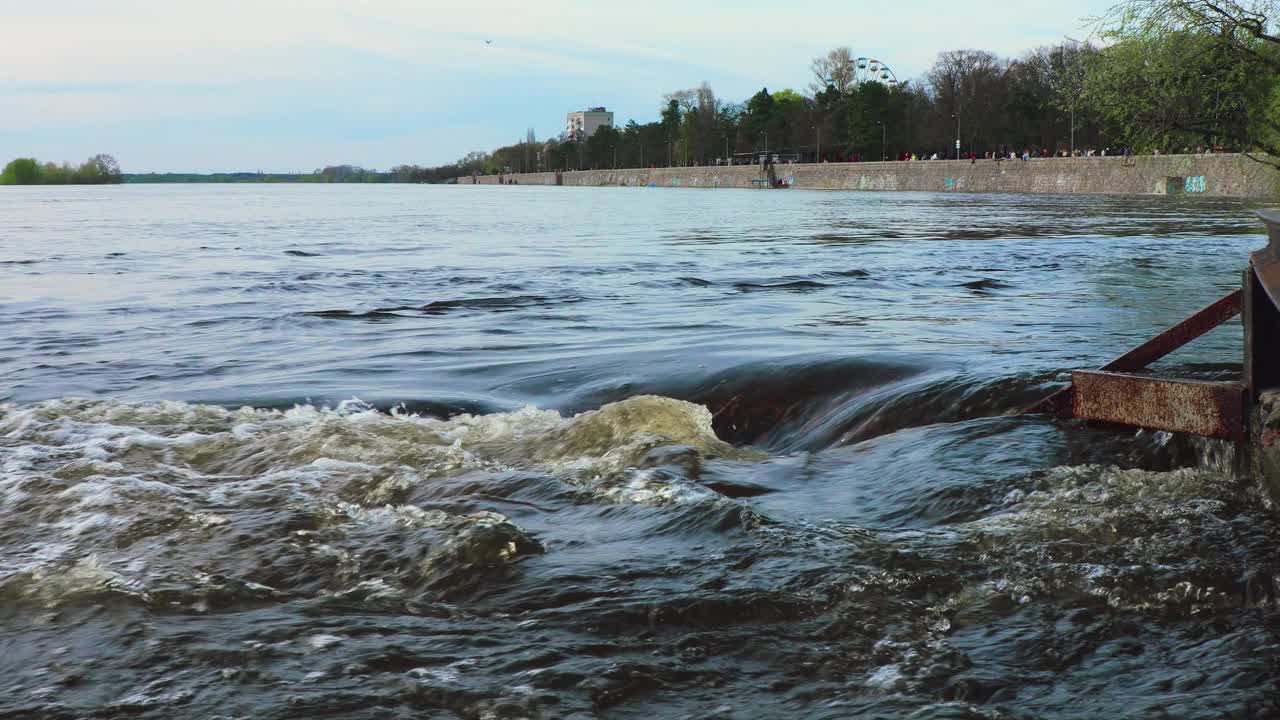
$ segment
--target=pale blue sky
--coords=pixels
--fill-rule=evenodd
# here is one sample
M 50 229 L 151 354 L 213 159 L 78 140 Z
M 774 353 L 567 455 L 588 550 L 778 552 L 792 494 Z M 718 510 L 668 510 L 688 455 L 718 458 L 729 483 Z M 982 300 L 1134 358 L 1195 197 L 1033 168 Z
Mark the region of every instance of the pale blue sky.
M 16 156 L 79 161 L 98 152 L 113 153 L 126 171 L 310 170 L 326 164 L 351 163 L 382 170 L 403 162 L 440 165 L 473 150 L 514 142 L 531 126 L 540 138 L 560 132 L 567 110 L 607 105 L 618 121 L 655 119 L 663 93 L 708 81 L 725 100 L 741 101 L 762 87 L 803 89 L 808 83 L 811 58 L 841 44 L 890 64 L 902 80 L 920 76 L 943 49 L 982 48 L 1007 56 L 1063 38 L 1088 36 L 1087 17 L 1104 12 L 1115 0 L 989 0 L 980 2 L 816 0 L 653 0 L 626 3 L 585 0 L 439 2 L 435 0 L 218 0 L 0 0 L 0 162 Z

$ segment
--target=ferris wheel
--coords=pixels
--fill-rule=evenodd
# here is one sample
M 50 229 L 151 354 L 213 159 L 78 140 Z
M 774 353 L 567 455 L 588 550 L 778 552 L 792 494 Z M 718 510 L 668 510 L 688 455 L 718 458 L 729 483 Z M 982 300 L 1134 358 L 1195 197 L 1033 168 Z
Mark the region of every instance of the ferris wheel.
M 878 82 L 890 87 L 896 86 L 899 82 L 894 73 L 888 65 L 874 58 L 858 57 L 852 63 L 854 74 L 854 82 L 859 85 L 868 82 Z

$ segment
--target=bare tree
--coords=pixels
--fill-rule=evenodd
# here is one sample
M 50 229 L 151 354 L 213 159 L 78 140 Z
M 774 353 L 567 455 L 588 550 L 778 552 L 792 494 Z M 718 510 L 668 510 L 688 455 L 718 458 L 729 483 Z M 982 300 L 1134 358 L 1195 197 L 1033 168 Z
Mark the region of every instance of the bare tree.
M 713 117 L 718 113 L 719 105 L 716 97 L 708 82 L 704 81 L 696 90 L 697 108 L 697 112 L 701 115 Z
M 828 86 L 832 86 L 842 95 L 852 90 L 855 83 L 855 75 L 853 51 L 848 47 L 838 47 L 819 57 L 813 59 L 810 67 L 815 79 L 808 85 L 812 95 L 825 91 Z
M 675 91 L 664 96 L 664 100 L 668 103 L 673 101 L 676 102 L 681 115 L 697 110 L 699 97 L 699 89 L 695 88 L 689 88 Z
M 954 50 L 940 53 L 937 60 L 927 75 L 927 81 L 936 98 L 946 101 L 959 102 L 967 99 L 973 92 L 972 87 L 978 80 L 998 76 L 1003 69 L 1001 60 L 990 52 L 978 50 Z
M 121 172 L 117 161 L 112 155 L 106 154 L 100 154 L 94 156 L 88 161 L 87 165 L 91 166 L 95 173 L 106 182 L 119 182 Z

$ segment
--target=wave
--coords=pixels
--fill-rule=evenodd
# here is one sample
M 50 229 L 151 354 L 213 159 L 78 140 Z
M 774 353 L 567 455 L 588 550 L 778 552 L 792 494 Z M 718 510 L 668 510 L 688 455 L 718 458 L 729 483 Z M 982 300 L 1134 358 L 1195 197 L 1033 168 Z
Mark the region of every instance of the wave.
M 815 290 L 830 287 L 830 284 L 810 279 L 785 279 L 774 282 L 738 282 L 733 284 L 734 288 L 742 292 L 771 291 L 777 290 L 781 291 L 802 292 Z
M 1011 284 L 999 280 L 988 278 L 982 278 L 982 279 L 961 283 L 956 287 L 962 287 L 976 291 L 985 291 L 1012 288 Z
M 236 409 L 174 402 L 136 403 L 67 399 L 0 408 L 0 599 L 17 614 L 86 615 L 108 629 L 121 615 L 101 612 L 102 604 L 141 605 L 149 619 L 178 616 L 185 627 L 234 629 L 224 648 L 182 641 L 178 666 L 287 669 L 302 678 L 323 654 L 324 668 L 347 668 L 418 691 L 437 704 L 460 655 L 472 698 L 491 692 L 483 678 L 519 676 L 563 698 L 555 707 L 603 707 L 660 677 L 676 690 L 737 681 L 742 653 L 784 670 L 777 680 L 808 694 L 824 686 L 809 669 L 823 664 L 859 699 L 887 697 L 934 714 L 963 702 L 1020 702 L 1041 715 L 1059 706 L 1064 691 L 1101 715 L 1133 689 L 1126 669 L 1139 649 L 1196 668 L 1206 661 L 1233 668 L 1239 698 L 1271 693 L 1275 650 L 1258 619 L 1278 607 L 1274 548 L 1280 533 L 1249 493 L 1227 475 L 1192 467 L 1159 472 L 1077 463 L 1056 465 L 1049 421 L 1009 417 L 934 424 L 825 450 L 769 455 L 734 447 L 716 434 L 710 410 L 672 397 L 637 396 L 574 415 L 533 408 L 441 419 L 377 410 L 355 400 L 334 408 Z M 863 361 L 865 388 L 919 388 L 940 382 L 936 366 Z M 569 637 L 530 653 L 493 651 L 522 636 Z M 850 366 L 834 362 L 799 375 L 810 380 L 839 378 Z M 196 617 L 269 607 L 249 626 L 234 618 Z M 998 382 L 952 379 L 961 398 Z M 774 490 L 731 500 L 712 487 Z M 425 644 L 441 645 L 447 660 L 423 660 Z M 802 513 L 786 513 L 785 503 L 807 493 Z M 271 658 L 250 654 L 269 635 Z M 1222 625 L 1244 628 L 1223 643 Z M 630 637 L 623 649 L 597 638 Z M 1034 681 L 1053 667 L 1052 687 Z
M 830 446 L 854 443 L 907 428 L 1017 412 L 1058 387 L 1056 372 L 993 377 L 969 373 L 925 356 L 868 355 L 852 358 L 777 360 L 745 363 L 702 377 L 687 378 L 675 377 L 586 394 L 577 399 L 576 406 L 591 406 L 620 399 L 619 394 L 642 392 L 672 397 L 708 407 L 713 417 L 712 426 L 717 436 L 732 444 L 755 446 L 774 452 L 821 449 Z
M 493 312 L 510 312 L 538 307 L 550 307 L 581 302 L 584 298 L 571 296 L 555 298 L 535 295 L 514 295 L 510 296 L 486 297 L 433 301 L 422 305 L 407 305 L 379 308 L 363 311 L 336 309 L 303 312 L 302 315 L 331 319 L 381 320 L 415 315 L 428 316 L 437 316 L 460 310 L 475 310 Z
M 864 269 L 856 269 L 827 271 L 805 276 L 791 276 L 768 280 L 727 280 L 719 282 L 695 276 L 680 276 L 669 279 L 639 281 L 638 285 L 654 287 L 697 288 L 715 287 L 722 284 L 742 293 L 771 291 L 780 291 L 803 292 L 836 286 L 839 281 L 853 279 L 868 279 L 872 274 Z
M 349 593 L 378 582 L 405 597 L 448 598 L 511 573 L 522 558 L 544 551 L 538 539 L 503 514 L 440 497 L 433 490 L 458 478 L 482 479 L 488 492 L 507 483 L 509 492 L 577 496 L 592 504 L 716 506 L 731 500 L 696 482 L 703 462 L 716 456 L 747 461 L 756 456 L 717 439 L 707 409 L 670 398 L 636 397 L 570 417 L 530 407 L 511 412 L 437 419 L 396 411 L 388 415 L 355 400 L 330 409 L 302 405 L 288 410 L 234 409 L 174 402 L 144 403 L 63 399 L 26 406 L 1 405 L 0 512 L 5 561 L 0 566 L 0 596 L 51 605 L 105 593 L 206 611 L 229 604 Z

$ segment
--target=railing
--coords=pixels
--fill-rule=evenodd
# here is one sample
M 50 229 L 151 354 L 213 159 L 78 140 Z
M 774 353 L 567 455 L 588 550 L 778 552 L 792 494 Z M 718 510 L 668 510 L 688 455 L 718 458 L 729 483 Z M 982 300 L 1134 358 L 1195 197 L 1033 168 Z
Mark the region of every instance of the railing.
M 1148 341 L 1095 370 L 1074 370 L 1071 385 L 1031 407 L 1030 411 L 1051 413 L 1063 417 L 1179 432 L 1236 441 L 1248 441 L 1252 435 L 1263 436 L 1262 442 L 1280 441 L 1264 433 L 1250 433 L 1250 411 L 1263 391 L 1280 386 L 1280 303 L 1280 209 L 1259 212 L 1269 231 L 1269 246 L 1253 254 L 1243 276 L 1242 289 L 1230 293 Z M 1243 312 L 1244 331 L 1244 382 L 1210 382 L 1133 374 Z

